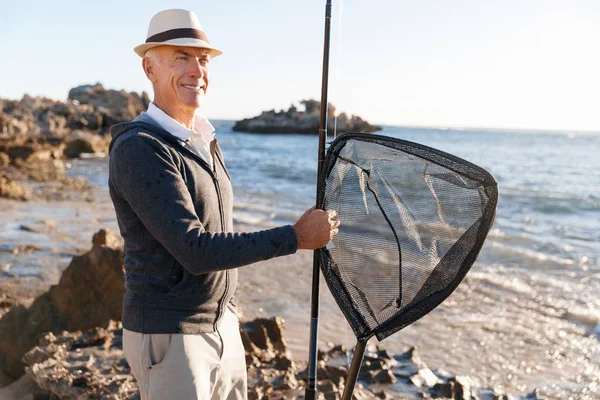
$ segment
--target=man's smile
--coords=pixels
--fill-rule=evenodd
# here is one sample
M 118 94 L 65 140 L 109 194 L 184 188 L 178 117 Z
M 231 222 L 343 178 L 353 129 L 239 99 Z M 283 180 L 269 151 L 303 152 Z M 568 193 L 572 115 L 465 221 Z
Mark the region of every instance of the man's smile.
M 198 92 L 199 92 L 205 88 L 205 85 L 195 84 L 197 85 L 184 84 L 180 85 L 186 89 L 191 90 Z

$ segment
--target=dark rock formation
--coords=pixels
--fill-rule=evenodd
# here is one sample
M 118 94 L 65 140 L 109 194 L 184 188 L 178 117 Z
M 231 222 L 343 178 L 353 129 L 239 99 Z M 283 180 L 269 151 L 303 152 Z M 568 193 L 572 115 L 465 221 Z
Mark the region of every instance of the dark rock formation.
M 132 120 L 142 111 L 147 109 L 149 102 L 148 94 L 144 92 L 140 95 L 134 92 L 129 93 L 124 90 L 119 91 L 105 89 L 99 82 L 94 85 L 85 85 L 74 88 L 69 91 L 68 99 L 77 103 L 93 106 L 97 112 L 93 114 L 93 118 L 87 122 L 91 129 L 95 129 L 90 126 L 105 127 L 109 127 L 114 124 L 119 122 Z
M 238 131 L 254 133 L 295 133 L 318 134 L 320 115 L 320 102 L 313 100 L 304 100 L 299 103 L 304 106 L 305 111 L 299 111 L 296 106 L 292 105 L 287 111 L 282 111 L 276 112 L 275 110 L 265 111 L 259 116 L 239 121 L 234 125 L 233 130 Z M 336 122 L 335 115 L 335 108 L 330 103 L 328 106 L 328 133 L 333 134 L 335 127 L 338 134 L 349 132 L 374 132 L 380 130 L 380 127 L 371 125 L 357 116 L 349 116 L 344 113 L 339 114 Z
M 96 239 L 93 249 L 83 255 L 74 257 L 67 269 L 64 271 L 59 283 L 51 287 L 49 291 L 36 298 L 29 308 L 19 305 L 12 308 L 0 321 L 0 369 L 13 377 L 19 377 L 24 371 L 21 359 L 24 353 L 36 345 L 41 337 L 47 332 L 59 333 L 65 330 L 72 331 L 92 328 L 99 326 L 106 326 L 109 320 L 121 320 L 122 298 L 124 294 L 123 252 L 121 247 L 107 247 L 117 242 L 107 232 L 97 237 L 105 237 L 104 241 Z
M 68 100 L 64 102 L 26 95 L 20 100 L 8 100 L 0 99 L 0 197 L 18 200 L 27 200 L 40 197 L 47 200 L 81 199 L 90 200 L 90 186 L 80 180 L 67 178 L 62 157 L 79 157 L 85 153 L 107 153 L 110 140 L 109 127 L 116 123 L 131 120 L 148 107 L 149 99 L 145 92 L 140 95 L 123 91 L 107 90 L 99 83 L 95 85 L 84 85 L 70 90 Z M 27 181 L 42 182 L 52 182 L 52 185 L 47 185 L 33 192 L 20 184 Z M 72 192 L 78 192 L 73 197 Z
M 29 200 L 35 198 L 41 198 L 47 200 L 81 199 L 86 200 L 91 199 L 91 186 L 82 178 L 71 178 L 67 176 L 65 164 L 62 159 L 64 146 L 69 146 L 70 142 L 66 144 L 57 139 L 22 138 L 13 139 L 0 139 L 0 197 L 18 200 Z M 92 151 L 102 151 L 105 143 L 103 136 L 86 133 L 92 137 Z M 34 187 L 33 191 L 26 187 L 30 182 Z M 81 149 L 74 154 L 81 154 Z
M 0 151 L 9 157 L 4 157 L 5 161 L 3 166 L 12 165 L 19 166 L 23 165 L 60 159 L 63 154 L 62 146 L 58 143 L 54 141 L 42 141 L 34 139 L 16 138 L 18 139 L 0 139 Z
M 147 108 L 149 100 L 145 91 L 140 95 L 134 92 L 130 93 L 125 91 L 108 90 L 98 83 L 94 85 L 83 85 L 70 90 L 67 102 L 56 101 L 51 99 L 26 95 L 20 100 L 0 100 L 0 138 L 14 139 L 19 137 L 36 138 L 65 138 L 72 130 L 81 130 L 105 133 L 110 126 L 119 122 L 130 120 Z

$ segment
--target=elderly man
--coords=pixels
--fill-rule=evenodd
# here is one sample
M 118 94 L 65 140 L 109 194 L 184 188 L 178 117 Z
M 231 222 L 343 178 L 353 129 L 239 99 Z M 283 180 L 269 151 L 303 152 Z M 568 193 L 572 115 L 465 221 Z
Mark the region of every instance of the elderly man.
M 166 10 L 155 15 L 150 22 L 147 41 L 134 49 L 142 59 L 144 72 L 153 85 L 154 97 L 147 110 L 131 122 L 115 125 L 111 130 L 109 189 L 125 245 L 126 292 L 123 309 L 123 346 L 126 357 L 139 384 L 142 399 L 245 399 L 247 390 L 244 351 L 239 332 L 239 324 L 233 299 L 237 281 L 236 268 L 262 260 L 294 253 L 298 249 L 315 249 L 324 246 L 337 232 L 338 223 L 333 212 L 309 209 L 295 224 L 257 232 L 233 234 L 232 217 L 232 186 L 212 125 L 197 113 L 209 86 L 209 66 L 211 59 L 223 53 L 210 44 L 194 13 L 183 10 Z

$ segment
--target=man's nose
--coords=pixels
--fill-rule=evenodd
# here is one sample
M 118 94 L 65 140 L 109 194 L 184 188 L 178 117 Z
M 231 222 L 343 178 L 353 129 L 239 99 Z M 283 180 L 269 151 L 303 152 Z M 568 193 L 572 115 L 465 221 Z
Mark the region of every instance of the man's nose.
M 201 78 L 204 76 L 204 71 L 200 62 L 198 59 L 194 59 L 190 64 L 191 64 L 189 68 L 188 72 L 191 76 Z

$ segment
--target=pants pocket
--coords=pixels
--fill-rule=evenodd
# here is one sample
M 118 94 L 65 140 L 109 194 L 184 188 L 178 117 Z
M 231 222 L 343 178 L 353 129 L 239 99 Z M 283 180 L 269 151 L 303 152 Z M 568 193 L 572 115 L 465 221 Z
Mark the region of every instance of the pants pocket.
M 144 344 L 147 360 L 146 364 L 149 369 L 161 368 L 168 363 L 169 359 L 172 340 L 172 334 L 144 334 Z

